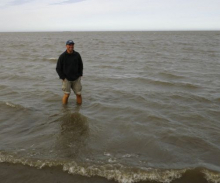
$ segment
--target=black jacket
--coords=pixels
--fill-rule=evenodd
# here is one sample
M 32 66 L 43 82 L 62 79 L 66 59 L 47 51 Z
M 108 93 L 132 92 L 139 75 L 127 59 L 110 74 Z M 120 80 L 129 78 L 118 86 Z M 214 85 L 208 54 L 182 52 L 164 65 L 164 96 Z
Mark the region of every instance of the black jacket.
M 83 63 L 80 54 L 74 50 L 72 54 L 67 53 L 67 50 L 60 55 L 60 56 L 57 63 L 56 70 L 61 80 L 62 79 L 66 79 L 70 81 L 73 81 L 77 79 L 81 76 L 83 76 Z

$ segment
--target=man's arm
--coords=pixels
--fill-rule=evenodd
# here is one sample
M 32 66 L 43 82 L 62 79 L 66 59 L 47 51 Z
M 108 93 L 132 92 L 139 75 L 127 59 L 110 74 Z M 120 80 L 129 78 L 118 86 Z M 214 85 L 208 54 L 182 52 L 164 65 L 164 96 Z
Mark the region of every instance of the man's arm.
M 63 64 L 61 56 L 60 56 L 57 63 L 56 70 L 60 78 L 60 79 L 64 80 L 65 78 L 65 76 L 63 72 Z
M 79 72 L 80 76 L 83 76 L 83 64 L 80 54 L 79 55 Z

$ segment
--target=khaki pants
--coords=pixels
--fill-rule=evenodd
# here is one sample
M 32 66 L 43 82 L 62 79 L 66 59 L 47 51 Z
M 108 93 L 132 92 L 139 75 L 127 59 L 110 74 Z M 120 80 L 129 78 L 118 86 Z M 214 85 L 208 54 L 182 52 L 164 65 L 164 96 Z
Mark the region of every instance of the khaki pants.
M 80 76 L 77 80 L 73 81 L 68 81 L 66 78 L 62 83 L 62 90 L 63 90 L 65 94 L 70 94 L 71 92 L 71 87 L 72 89 L 73 90 L 75 94 L 80 95 L 81 95 L 82 86 L 81 83 L 81 78 Z

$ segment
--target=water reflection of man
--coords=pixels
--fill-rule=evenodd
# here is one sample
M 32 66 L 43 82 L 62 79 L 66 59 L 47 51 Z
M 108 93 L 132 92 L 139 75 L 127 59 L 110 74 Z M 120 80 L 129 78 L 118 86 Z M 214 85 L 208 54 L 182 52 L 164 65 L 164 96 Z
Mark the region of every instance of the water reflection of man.
M 58 140 L 56 146 L 58 151 L 61 151 L 63 156 L 73 158 L 86 153 L 87 141 L 89 133 L 89 129 L 87 119 L 86 117 L 77 112 L 73 112 L 75 113 L 67 113 L 60 119 L 61 121 L 61 130 L 57 140 Z
M 67 104 L 69 96 L 71 92 L 71 87 L 75 94 L 76 94 L 77 104 L 81 104 L 82 102 L 81 90 L 82 90 L 81 82 L 81 78 L 83 75 L 83 63 L 80 55 L 78 52 L 74 51 L 74 43 L 72 40 L 68 40 L 66 43 L 66 51 L 61 54 L 59 58 L 57 63 L 56 70 L 61 80 L 62 79 L 63 80 L 62 84 L 62 88 L 64 92 L 64 95 L 62 99 L 63 104 Z

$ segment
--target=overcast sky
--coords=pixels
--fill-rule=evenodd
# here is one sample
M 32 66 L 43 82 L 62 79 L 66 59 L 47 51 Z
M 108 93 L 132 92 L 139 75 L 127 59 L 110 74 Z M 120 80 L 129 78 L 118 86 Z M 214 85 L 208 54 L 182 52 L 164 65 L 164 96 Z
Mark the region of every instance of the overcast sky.
M 0 32 L 17 31 L 85 31 L 132 30 L 138 30 L 142 31 L 147 30 L 220 30 L 220 0 L 0 0 Z

